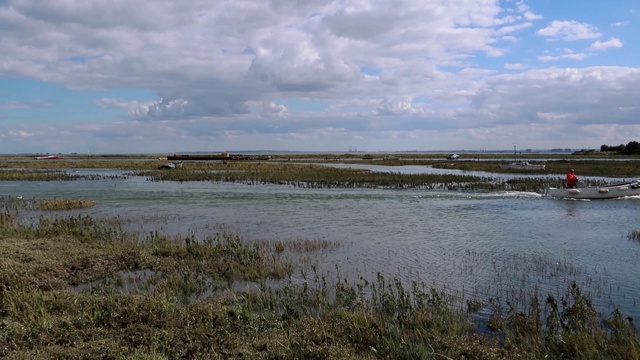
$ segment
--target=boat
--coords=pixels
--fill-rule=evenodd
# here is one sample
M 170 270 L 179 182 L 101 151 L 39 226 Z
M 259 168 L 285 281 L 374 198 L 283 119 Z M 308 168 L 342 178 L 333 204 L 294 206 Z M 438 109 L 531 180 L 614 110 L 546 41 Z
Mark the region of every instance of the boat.
M 547 189 L 547 195 L 552 197 L 559 198 L 586 199 L 608 199 L 625 197 L 630 196 L 640 196 L 640 180 L 637 180 L 625 183 L 602 186 L 583 187 L 571 188 L 551 188 Z
M 59 159 L 59 156 L 53 155 L 48 155 L 44 156 L 38 156 L 34 158 L 37 160 L 50 160 Z
M 541 164 L 533 164 L 526 161 L 514 161 L 516 162 L 507 163 L 503 163 L 499 164 L 499 167 L 503 169 L 526 170 L 545 170 L 546 166 L 547 165 Z
M 454 153 L 450 154 L 447 157 L 448 160 L 455 160 L 459 159 L 459 155 Z
M 183 164 L 181 161 L 179 162 L 171 162 L 159 166 L 158 169 L 171 169 L 182 168 Z
M 532 164 L 527 161 L 517 160 L 517 154 L 516 147 L 514 144 L 514 161 L 510 163 L 502 163 L 498 164 L 501 169 L 525 170 L 545 170 L 546 165 L 542 164 Z

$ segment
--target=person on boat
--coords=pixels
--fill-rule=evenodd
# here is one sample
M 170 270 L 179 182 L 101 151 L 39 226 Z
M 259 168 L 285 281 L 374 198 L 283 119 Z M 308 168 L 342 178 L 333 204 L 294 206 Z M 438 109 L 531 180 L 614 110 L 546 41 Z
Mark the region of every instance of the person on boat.
M 572 169 L 567 173 L 566 180 L 566 184 L 567 188 L 575 188 L 579 179 L 578 178 L 575 174 L 574 169 Z

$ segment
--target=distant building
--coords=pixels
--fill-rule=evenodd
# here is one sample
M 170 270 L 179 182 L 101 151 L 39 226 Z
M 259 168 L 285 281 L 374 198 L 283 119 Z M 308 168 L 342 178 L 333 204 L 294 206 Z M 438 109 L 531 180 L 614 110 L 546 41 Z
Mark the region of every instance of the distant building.
M 564 150 L 561 148 L 554 148 L 550 150 L 553 152 L 561 152 Z
M 566 148 L 565 147 L 564 152 L 572 152 L 572 149 L 568 148 Z

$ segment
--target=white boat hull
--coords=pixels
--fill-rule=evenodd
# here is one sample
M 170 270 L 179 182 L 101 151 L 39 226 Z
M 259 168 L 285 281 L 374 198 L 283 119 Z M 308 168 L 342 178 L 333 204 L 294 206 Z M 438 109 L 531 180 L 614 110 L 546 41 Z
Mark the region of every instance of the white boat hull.
M 628 183 L 604 186 L 596 187 L 570 188 L 549 188 L 546 194 L 552 197 L 561 198 L 586 199 L 607 199 L 631 196 L 640 196 L 640 180 Z
M 532 163 L 524 162 L 513 162 L 515 163 L 504 164 L 506 163 L 500 164 L 499 163 L 499 167 L 503 169 L 525 170 L 545 170 L 546 166 L 547 165 L 530 164 Z

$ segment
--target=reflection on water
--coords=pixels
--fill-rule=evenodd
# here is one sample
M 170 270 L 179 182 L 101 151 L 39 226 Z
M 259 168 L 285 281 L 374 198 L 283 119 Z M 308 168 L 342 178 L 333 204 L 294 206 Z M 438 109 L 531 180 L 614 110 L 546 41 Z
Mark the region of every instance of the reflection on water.
M 156 229 L 163 232 L 202 236 L 216 232 L 222 227 L 252 238 L 267 239 L 322 239 L 342 243 L 340 250 L 324 254 L 317 266 L 334 276 L 337 267 L 342 275 L 356 280 L 361 276 L 373 278 L 378 272 L 407 281 L 419 280 L 466 296 L 516 298 L 524 290 L 561 296 L 572 282 L 578 283 L 605 314 L 615 307 L 636 318 L 640 317 L 640 278 L 637 273 L 640 256 L 640 242 L 628 240 L 628 232 L 637 229 L 637 215 L 640 210 L 640 198 L 599 201 L 571 201 L 551 199 L 532 193 L 509 192 L 479 193 L 416 190 L 348 189 L 303 189 L 286 186 L 266 185 L 221 184 L 206 182 L 150 182 L 138 177 L 91 181 L 53 182 L 0 182 L 0 196 L 22 196 L 27 199 L 58 197 L 95 200 L 98 205 L 86 211 L 93 215 L 120 215 L 132 218 L 135 229 L 146 232 Z

